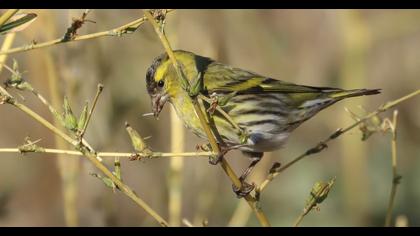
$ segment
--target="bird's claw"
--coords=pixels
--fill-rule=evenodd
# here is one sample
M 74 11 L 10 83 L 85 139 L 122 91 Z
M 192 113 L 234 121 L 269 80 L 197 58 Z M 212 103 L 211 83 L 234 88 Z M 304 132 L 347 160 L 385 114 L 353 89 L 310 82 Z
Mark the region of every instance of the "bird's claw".
M 235 185 L 233 183 L 232 188 L 238 199 L 239 198 L 245 197 L 250 194 L 251 191 L 255 188 L 255 184 L 254 183 L 250 184 L 244 181 L 241 181 L 241 187 L 239 188 Z

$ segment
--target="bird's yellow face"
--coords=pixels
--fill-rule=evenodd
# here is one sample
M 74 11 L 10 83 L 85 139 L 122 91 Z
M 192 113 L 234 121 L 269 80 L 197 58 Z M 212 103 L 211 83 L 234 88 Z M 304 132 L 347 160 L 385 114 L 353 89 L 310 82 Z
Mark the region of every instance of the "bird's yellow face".
M 167 58 L 165 58 L 165 55 L 161 55 L 154 60 L 152 64 L 148 69 L 146 75 L 146 84 L 147 90 L 151 98 L 152 106 L 152 110 L 156 118 L 161 111 L 165 104 L 169 99 L 168 84 L 167 84 L 170 77 L 171 76 L 167 76 L 167 70 L 166 72 L 167 64 Z
M 187 94 L 182 88 L 176 73 L 170 60 L 166 53 L 165 53 L 155 58 L 151 66 L 148 68 L 146 76 L 146 84 L 147 90 L 151 98 L 152 106 L 152 110 L 156 118 L 163 108 L 166 102 L 171 101 L 178 98 L 183 99 Z M 173 52 L 183 72 L 188 79 L 196 78 L 201 68 L 200 68 L 203 64 L 210 63 L 210 59 L 205 63 L 206 58 L 198 56 L 189 52 L 179 50 Z

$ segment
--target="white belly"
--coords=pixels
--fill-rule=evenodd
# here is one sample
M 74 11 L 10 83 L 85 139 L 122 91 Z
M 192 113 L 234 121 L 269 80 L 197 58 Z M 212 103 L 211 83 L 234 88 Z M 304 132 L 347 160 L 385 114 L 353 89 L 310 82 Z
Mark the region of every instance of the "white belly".
M 279 149 L 286 143 L 290 133 L 286 132 L 274 134 L 266 132 L 259 132 L 257 133 L 251 133 L 247 142 L 246 146 L 239 149 L 246 151 L 262 152 L 266 152 L 273 151 Z

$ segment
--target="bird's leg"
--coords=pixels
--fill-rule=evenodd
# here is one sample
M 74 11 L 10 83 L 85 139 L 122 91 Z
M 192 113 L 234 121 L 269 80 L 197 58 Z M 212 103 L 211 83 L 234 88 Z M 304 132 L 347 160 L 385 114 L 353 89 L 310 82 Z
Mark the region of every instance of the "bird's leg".
M 247 169 L 243 172 L 239 179 L 241 183 L 241 187 L 239 189 L 236 185 L 232 185 L 233 190 L 236 194 L 238 198 L 244 197 L 248 195 L 255 187 L 255 185 L 254 184 L 250 184 L 245 181 L 247 177 L 252 171 L 256 165 L 261 159 L 263 155 L 263 153 L 254 152 L 252 153 L 248 153 L 252 155 L 251 158 L 251 162 Z

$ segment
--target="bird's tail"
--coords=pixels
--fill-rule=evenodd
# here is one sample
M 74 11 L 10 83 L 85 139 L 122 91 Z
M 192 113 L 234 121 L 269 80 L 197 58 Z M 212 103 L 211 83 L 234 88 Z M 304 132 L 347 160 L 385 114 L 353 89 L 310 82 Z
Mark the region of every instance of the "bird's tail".
M 373 95 L 381 93 L 381 89 L 355 89 L 353 90 L 344 90 L 332 92 L 328 95 L 328 97 L 333 98 L 339 100 L 347 98 L 360 96 L 369 95 Z

